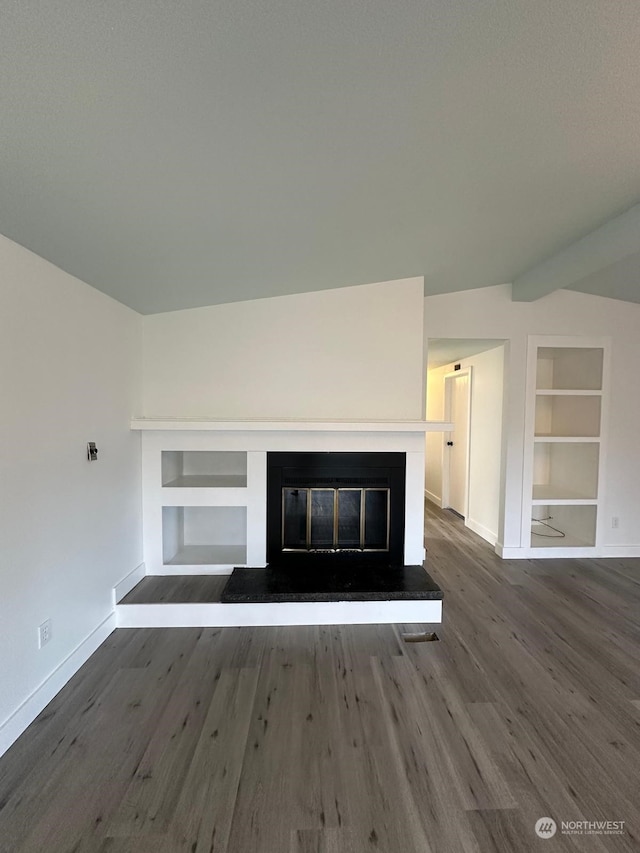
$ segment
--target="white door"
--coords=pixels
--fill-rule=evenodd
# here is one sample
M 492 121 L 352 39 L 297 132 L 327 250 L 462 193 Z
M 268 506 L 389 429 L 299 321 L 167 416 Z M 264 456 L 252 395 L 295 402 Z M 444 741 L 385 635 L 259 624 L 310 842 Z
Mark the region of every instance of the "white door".
M 468 373 L 461 374 L 447 379 L 449 402 L 449 419 L 454 425 L 454 429 L 448 436 L 446 450 L 449 462 L 449 489 L 448 506 L 464 517 L 467 513 L 468 455 L 469 427 L 469 394 L 470 386 Z

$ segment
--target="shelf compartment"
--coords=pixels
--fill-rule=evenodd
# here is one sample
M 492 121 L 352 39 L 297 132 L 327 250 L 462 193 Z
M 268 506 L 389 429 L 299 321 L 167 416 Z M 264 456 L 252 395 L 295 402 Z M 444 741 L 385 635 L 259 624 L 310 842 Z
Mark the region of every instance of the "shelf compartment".
M 179 566 L 184 565 L 245 565 L 247 557 L 247 524 L 246 507 L 209 506 L 164 506 L 162 510 L 162 531 L 163 565 Z
M 599 347 L 539 347 L 537 354 L 537 368 L 536 389 L 579 390 L 602 390 L 604 350 Z
M 597 507 L 593 505 L 535 505 L 532 510 L 532 515 L 534 519 L 531 523 L 531 548 L 560 548 L 591 547 L 595 546 L 596 532 Z M 565 535 L 559 536 L 551 528 L 554 528 Z
M 169 488 L 247 488 L 247 453 L 232 451 L 162 451 L 161 469 L 162 473 L 162 486 Z
M 538 395 L 536 399 L 535 416 L 535 437 L 596 437 L 600 436 L 602 396 L 598 395 L 578 395 L 574 396 L 564 395 Z
M 569 502 L 583 500 L 596 500 L 598 493 L 599 443 L 539 442 L 534 447 L 533 482 L 533 502 L 556 501 Z

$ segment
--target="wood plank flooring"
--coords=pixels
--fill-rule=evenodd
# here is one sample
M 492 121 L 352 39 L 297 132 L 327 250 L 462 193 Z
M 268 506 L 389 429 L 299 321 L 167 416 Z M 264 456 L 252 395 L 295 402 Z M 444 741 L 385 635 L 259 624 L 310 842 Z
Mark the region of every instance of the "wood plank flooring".
M 445 592 L 443 626 L 435 626 L 441 642 L 404 644 L 400 634 L 417 626 L 366 626 L 116 630 L 0 761 L 0 852 L 5 853 L 99 853 L 365 853 L 527 853 L 531 851 L 634 851 L 640 848 L 640 560 L 502 561 L 458 519 L 429 506 L 426 529 L 429 570 Z M 602 820 L 626 821 L 623 836 L 562 835 L 540 840 L 533 831 L 537 818 L 550 816 L 557 821 Z
M 230 575 L 194 576 L 147 576 L 134 587 L 122 600 L 119 604 L 150 604 L 165 603 L 169 604 L 190 603 L 216 603 L 220 602 L 221 593 Z

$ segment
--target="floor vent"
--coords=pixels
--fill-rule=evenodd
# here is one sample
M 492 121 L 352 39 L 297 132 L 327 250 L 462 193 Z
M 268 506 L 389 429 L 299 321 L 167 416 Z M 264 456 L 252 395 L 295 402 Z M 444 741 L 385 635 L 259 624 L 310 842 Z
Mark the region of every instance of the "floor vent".
M 421 632 L 419 633 L 407 633 L 402 635 L 403 640 L 407 643 L 430 642 L 439 641 L 438 635 L 434 632 Z

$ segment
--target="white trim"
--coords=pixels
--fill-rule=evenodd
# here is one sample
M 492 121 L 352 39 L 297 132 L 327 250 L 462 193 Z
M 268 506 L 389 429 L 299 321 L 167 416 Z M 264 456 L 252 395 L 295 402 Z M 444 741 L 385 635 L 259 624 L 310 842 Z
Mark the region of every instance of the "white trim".
M 520 532 L 520 547 L 506 550 L 530 550 L 532 505 L 534 472 L 535 426 L 535 414 L 537 402 L 537 370 L 538 342 L 540 336 L 528 335 L 527 340 L 526 367 L 525 381 L 526 385 L 522 467 L 522 494 Z
M 498 546 L 496 546 L 496 551 L 501 558 L 506 560 L 517 559 L 531 559 L 530 555 L 531 549 L 522 547 L 509 547 L 501 546 L 498 552 Z M 549 554 L 543 552 L 541 558 L 549 557 Z
M 602 545 L 597 550 L 597 558 L 636 558 L 640 557 L 640 545 Z
M 418 453 L 407 449 L 405 456 L 406 461 L 405 478 L 405 524 L 404 561 L 405 565 L 413 565 L 420 564 L 424 559 L 424 500 L 423 496 L 425 471 L 425 440 L 420 440 Z
M 610 337 L 605 337 L 602 344 L 603 352 L 602 387 L 599 460 L 597 500 L 596 535 L 596 545 L 601 547 L 609 529 L 605 515 L 605 509 L 608 505 L 607 495 L 608 449 L 608 438 L 611 413 L 610 409 L 611 379 L 611 341 Z
M 426 498 L 440 508 L 442 508 L 442 498 L 436 495 L 425 488 L 424 493 Z
M 228 506 L 243 507 L 247 506 L 250 492 L 248 488 L 231 488 L 187 487 L 183 488 L 161 487 L 162 506 L 184 507 L 197 506 Z
M 149 430 L 162 431 L 171 430 L 226 431 L 327 431 L 356 432 L 412 432 L 423 433 L 431 431 L 441 432 L 451 430 L 451 424 L 443 421 L 407 420 L 353 421 L 327 420 L 267 420 L 263 419 L 251 420 L 227 420 L 153 418 L 133 418 L 130 423 L 131 430 Z
M 152 571 L 147 573 L 147 576 L 195 576 L 193 575 L 207 576 L 230 575 L 234 568 L 246 568 L 250 564 L 233 563 L 231 564 L 205 564 L 183 565 L 164 565 L 156 566 Z M 251 564 L 251 568 L 263 568 L 267 563 L 260 565 Z
M 0 727 L 0 757 L 10 747 L 88 659 L 116 628 L 116 615 L 113 611 L 91 632 L 67 658 L 63 660 L 32 694 L 22 703 Z
M 146 575 L 146 570 L 145 563 L 143 562 L 117 583 L 113 589 L 113 600 L 114 606 L 126 596 Z
M 395 600 L 390 601 L 291 602 L 281 603 L 138 604 L 120 605 L 116 608 L 118 628 L 178 627 L 223 627 L 350 624 L 442 623 L 442 600 Z
M 497 540 L 497 534 L 485 526 L 477 522 L 470 518 L 467 518 L 464 525 L 492 545 L 495 545 Z
M 495 549 L 496 554 L 503 559 L 567 559 L 578 558 L 601 559 L 632 558 L 640 558 L 640 545 L 616 546 L 612 545 L 596 547 L 581 547 L 554 548 L 506 547 L 496 542 Z

